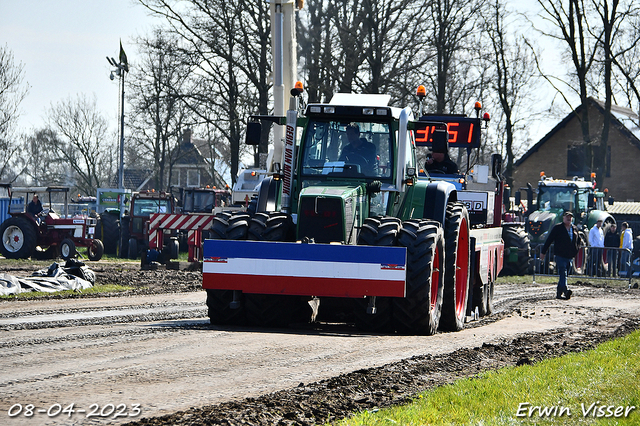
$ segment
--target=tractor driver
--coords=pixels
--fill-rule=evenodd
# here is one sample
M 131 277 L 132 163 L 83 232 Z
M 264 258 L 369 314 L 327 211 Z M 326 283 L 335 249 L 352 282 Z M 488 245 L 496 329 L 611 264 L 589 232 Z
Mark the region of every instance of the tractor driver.
M 436 173 L 446 174 L 448 175 L 459 174 L 459 169 L 456 163 L 449 157 L 448 150 L 448 132 L 441 130 L 436 130 L 433 132 L 432 153 L 428 155 L 425 164 L 425 170 L 431 174 Z
M 373 175 L 375 166 L 377 159 L 375 145 L 364 138 L 360 138 L 360 130 L 358 124 L 354 123 L 350 123 L 346 128 L 346 132 L 349 143 L 343 147 L 339 160 L 359 164 L 362 172 L 366 175 Z
M 27 208 L 27 212 L 31 214 L 35 217 L 41 212 L 43 211 L 43 208 L 41 203 L 37 194 L 34 194 L 32 200 L 28 205 Z

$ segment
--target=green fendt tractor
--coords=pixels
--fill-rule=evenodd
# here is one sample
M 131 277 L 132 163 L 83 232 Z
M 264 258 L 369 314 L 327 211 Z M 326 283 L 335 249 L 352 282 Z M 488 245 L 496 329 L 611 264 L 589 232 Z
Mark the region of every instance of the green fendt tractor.
M 264 122 L 286 125 L 283 156 L 269 167 L 272 172 L 260 185 L 255 213 L 223 213 L 214 219 L 211 234 L 216 238 L 204 241 L 203 286 L 207 291 L 207 302 L 211 324 L 245 324 L 265 326 L 279 326 L 311 320 L 353 322 L 362 330 L 433 335 L 437 329 L 458 330 L 463 327 L 467 313 L 477 306 L 483 315 L 491 312 L 493 282 L 502 265 L 501 228 L 486 220 L 493 217 L 493 205 L 485 202 L 485 223 L 480 230 L 471 229 L 468 209 L 458 198 L 458 192 L 451 183 L 418 176 L 415 151 L 415 134 L 429 132 L 434 139 L 448 139 L 447 123 L 441 121 L 415 120 L 410 108 L 388 107 L 389 95 L 336 94 L 329 104 L 309 104 L 303 112 L 298 109 L 299 98 L 295 96 L 286 117 L 254 116 L 247 129 L 247 144 L 258 144 Z
M 583 247 L 587 245 L 589 230 L 595 225 L 596 221 L 602 219 L 606 225 L 615 223 L 615 219 L 604 208 L 604 193 L 595 190 L 595 181 L 587 181 L 583 178 L 577 177 L 570 179 L 556 179 L 546 176 L 542 171 L 537 190 L 537 200 L 533 203 L 533 188 L 528 188 L 528 215 L 525 225 L 530 241 L 532 255 L 539 256 L 540 247 L 546 240 L 551 228 L 562 221 L 562 216 L 565 211 L 571 211 L 574 216 L 574 222 L 579 229 Z M 574 261 L 574 269 L 577 273 L 581 273 L 584 267 L 584 260 L 581 252 Z

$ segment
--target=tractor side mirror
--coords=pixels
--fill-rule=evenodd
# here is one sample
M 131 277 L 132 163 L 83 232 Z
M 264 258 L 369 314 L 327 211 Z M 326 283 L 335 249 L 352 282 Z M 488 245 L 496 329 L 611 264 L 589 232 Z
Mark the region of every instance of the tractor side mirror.
M 510 205 L 511 189 L 511 188 L 505 185 L 503 191 L 503 205 L 508 209 Z
M 262 127 L 260 122 L 249 122 L 247 125 L 245 144 L 249 145 L 256 146 L 260 144 L 261 135 Z
M 515 194 L 515 201 L 516 207 L 520 205 L 522 200 L 522 195 L 520 191 L 517 191 Z
M 596 204 L 596 201 L 595 196 L 591 195 L 590 195 L 588 199 L 588 208 L 591 209 L 595 208 Z

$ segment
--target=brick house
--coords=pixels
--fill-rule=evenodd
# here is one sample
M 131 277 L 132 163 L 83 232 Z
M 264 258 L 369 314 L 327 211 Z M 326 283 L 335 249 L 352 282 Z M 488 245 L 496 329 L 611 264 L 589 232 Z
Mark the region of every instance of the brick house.
M 529 181 L 535 188 L 542 170 L 548 176 L 561 179 L 570 179 L 576 176 L 585 177 L 586 181 L 590 176 L 590 168 L 586 160 L 583 138 L 579 119 L 583 106 L 579 106 L 574 112 L 569 114 L 544 137 L 514 163 L 513 188 L 524 188 Z M 609 191 L 609 195 L 620 201 L 640 201 L 640 174 L 637 169 L 640 162 L 640 118 L 632 110 L 612 105 L 612 118 L 607 148 L 605 186 Z M 604 103 L 589 97 L 588 103 L 591 132 L 593 139 L 599 139 L 604 119 Z

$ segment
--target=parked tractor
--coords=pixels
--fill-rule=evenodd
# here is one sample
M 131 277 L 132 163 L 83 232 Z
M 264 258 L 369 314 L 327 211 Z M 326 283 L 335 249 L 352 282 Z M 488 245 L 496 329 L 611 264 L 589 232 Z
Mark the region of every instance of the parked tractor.
M 120 257 L 126 257 L 130 259 L 136 259 L 140 253 L 147 250 L 149 243 L 148 229 L 150 216 L 155 213 L 175 213 L 177 201 L 171 194 L 166 192 L 146 191 L 135 192 L 131 196 L 128 213 L 120 219 Z M 174 259 L 178 257 L 179 251 L 179 244 L 176 232 L 169 232 L 163 235 L 162 251 L 166 253 L 167 258 Z
M 128 208 L 129 201 L 131 197 L 131 190 L 126 189 L 108 188 L 98 188 L 96 199 L 96 211 L 98 214 L 98 224 L 96 230 L 96 237 L 102 240 L 106 254 L 117 255 L 120 244 L 120 220 L 121 204 L 123 207 L 123 211 Z
M 101 259 L 104 250 L 102 242 L 98 239 L 94 239 L 96 223 L 96 218 L 90 216 L 85 212 L 70 213 L 68 196 L 69 188 L 63 187 L 50 187 L 12 188 L 10 184 L 0 184 L 9 193 L 10 199 L 19 194 L 23 195 L 24 204 L 9 204 L 9 211 L 10 217 L 0 225 L 0 234 L 2 238 L 2 244 L 0 250 L 3 256 L 9 259 L 24 259 L 35 256 L 46 258 L 55 258 L 59 256 L 66 260 L 75 257 L 77 253 L 77 247 L 86 247 L 89 260 L 96 261 Z M 27 212 L 27 204 L 34 194 L 46 194 L 47 198 L 43 204 L 43 210 L 35 215 Z M 63 198 L 63 202 L 54 209 L 54 201 L 56 197 Z
M 208 312 L 212 324 L 247 324 L 265 326 L 283 326 L 293 322 L 313 320 L 353 322 L 362 330 L 432 335 L 437 329 L 458 330 L 464 326 L 467 313 L 477 307 L 485 313 L 491 312 L 492 282 L 502 266 L 501 230 L 485 222 L 485 229 L 471 229 L 469 213 L 452 183 L 419 177 L 415 151 L 416 132 L 425 132 L 427 128 L 437 129 L 433 138 L 449 138 L 444 121 L 415 120 L 410 108 L 388 107 L 389 95 L 336 94 L 329 104 L 309 104 L 304 112 L 299 111 L 297 95 L 292 98 L 292 106 L 285 116 L 254 116 L 247 129 L 247 144 L 257 145 L 262 132 L 261 121 L 267 120 L 286 127 L 283 156 L 269 167 L 274 173 L 262 180 L 258 193 L 255 213 L 222 214 L 215 218 L 211 231 L 215 238 L 204 242 L 203 286 L 207 291 Z
M 544 243 L 551 228 L 562 221 L 562 216 L 565 211 L 571 211 L 574 216 L 575 225 L 580 229 L 581 245 L 586 246 L 588 242 L 588 233 L 598 220 L 602 219 L 605 226 L 616 223 L 615 218 L 605 210 L 604 205 L 605 194 L 596 190 L 595 174 L 592 175 L 592 181 L 587 181 L 581 177 L 575 177 L 571 179 L 555 179 L 547 176 L 542 171 L 537 190 L 537 198 L 534 204 L 533 199 L 533 188 L 528 184 L 527 195 L 529 209 L 527 213 L 526 230 L 530 239 L 532 251 Z M 578 257 L 574 263 L 574 268 L 580 273 L 585 260 Z

